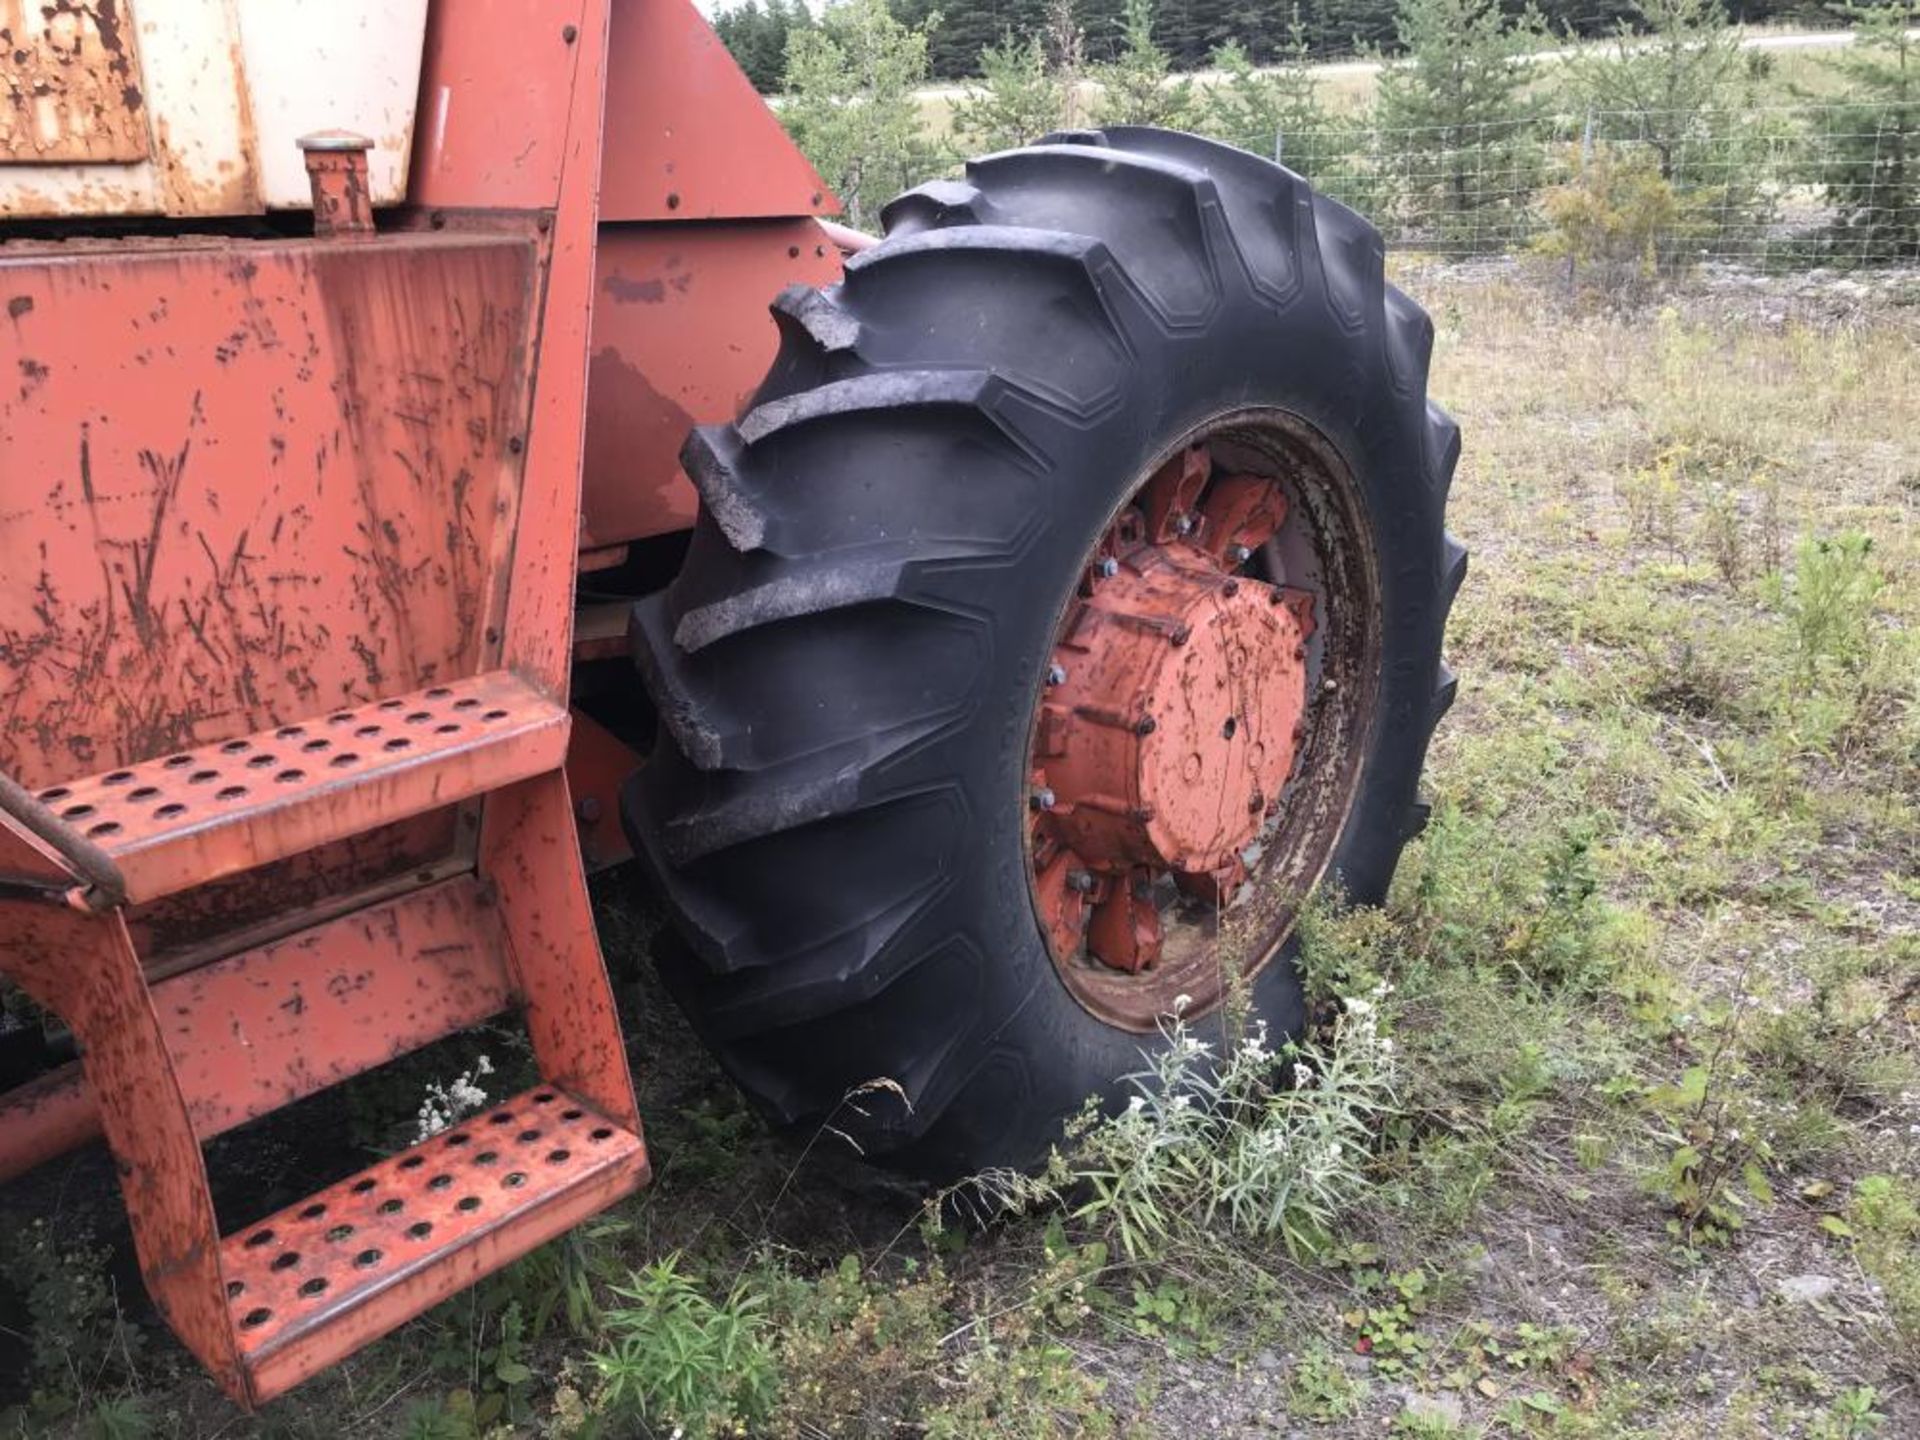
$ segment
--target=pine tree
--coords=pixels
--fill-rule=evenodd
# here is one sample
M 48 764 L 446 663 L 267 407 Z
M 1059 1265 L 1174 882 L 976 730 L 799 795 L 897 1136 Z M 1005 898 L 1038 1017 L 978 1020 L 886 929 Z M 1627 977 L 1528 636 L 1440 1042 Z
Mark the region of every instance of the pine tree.
M 1211 63 L 1222 75 L 1207 93 L 1206 132 L 1240 147 L 1279 160 L 1300 175 L 1321 183 L 1344 145 L 1338 141 L 1336 117 L 1321 99 L 1304 21 L 1297 3 L 1293 8 L 1286 45 L 1279 51 L 1274 68 L 1259 71 L 1247 49 L 1237 42 L 1228 42 L 1214 50 Z
M 717 13 L 712 21 L 715 31 L 754 86 L 763 93 L 770 93 L 780 88 L 785 72 L 787 37 L 792 30 L 808 28 L 813 22 L 804 0 L 765 0 L 764 6 L 757 0 L 745 0 L 744 4 Z
M 1446 245 L 1503 248 L 1516 239 L 1530 205 L 1541 158 L 1535 125 L 1542 107 L 1525 93 L 1530 69 L 1523 58 L 1536 46 L 1540 28 L 1533 12 L 1510 24 L 1494 0 L 1403 0 L 1396 28 L 1407 58 L 1388 66 L 1380 75 L 1376 113 L 1381 129 L 1391 131 L 1405 168 L 1394 180 L 1400 202 L 1431 218 Z
M 915 90 L 927 80 L 927 39 L 924 31 L 900 23 L 890 14 L 885 0 L 842 0 L 826 9 L 817 27 L 793 31 L 789 40 L 785 84 L 788 98 L 780 117 L 791 135 L 842 200 L 848 220 L 857 227 L 869 223 L 889 198 L 923 179 L 934 168 L 934 148 L 926 138 Z
M 1170 57 L 1153 36 L 1154 11 L 1153 0 L 1127 0 L 1125 46 L 1114 61 L 1095 67 L 1094 76 L 1102 89 L 1096 106 L 1100 124 L 1149 125 L 1180 129 L 1187 122 L 1194 105 L 1190 80 L 1170 81 Z
M 1047 0 L 1045 42 L 1050 67 L 1060 87 L 1062 104 L 1061 127 L 1069 129 L 1080 127 L 1084 119 L 1085 98 L 1082 92 L 1086 73 L 1085 38 L 1075 8 L 1075 0 Z
M 1594 110 L 1614 112 L 1607 129 L 1611 137 L 1645 142 L 1655 152 L 1661 177 L 1682 186 L 1689 182 L 1713 184 L 1724 178 L 1725 164 L 1715 151 L 1739 121 L 1728 113 L 1739 104 L 1746 70 L 1739 32 L 1730 25 L 1719 0 L 1635 0 L 1630 19 L 1619 23 L 1611 48 L 1598 56 L 1577 57 L 1568 63 L 1574 95 Z
M 1842 257 L 1875 263 L 1920 260 L 1920 42 L 1910 33 L 1920 22 L 1920 0 L 1898 0 L 1873 7 L 1847 5 L 1834 8 L 1855 29 L 1855 41 L 1828 64 L 1847 79 L 1850 94 L 1859 102 L 1831 109 L 1823 183 L 1836 213 L 1833 240 Z
M 994 151 L 1025 145 L 1062 126 L 1066 109 L 1063 85 L 1049 65 L 1044 45 L 1037 34 L 1018 42 L 1009 34 L 1000 45 L 986 47 L 979 56 L 983 80 L 954 105 L 953 129 L 968 151 Z

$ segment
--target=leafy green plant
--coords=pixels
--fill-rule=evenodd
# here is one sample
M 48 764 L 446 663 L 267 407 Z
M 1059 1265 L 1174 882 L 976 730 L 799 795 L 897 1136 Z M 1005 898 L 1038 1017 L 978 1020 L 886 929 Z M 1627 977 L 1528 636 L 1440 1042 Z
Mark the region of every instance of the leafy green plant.
M 1791 623 L 1803 677 L 1811 683 L 1825 666 L 1856 672 L 1865 664 L 1871 641 L 1871 619 L 1876 601 L 1887 582 L 1874 563 L 1872 538 L 1857 532 L 1846 532 L 1830 538 L 1808 537 L 1798 546 L 1793 584 L 1785 592 L 1783 605 Z
M 1569 178 L 1542 193 L 1541 206 L 1549 227 L 1532 242 L 1537 253 L 1566 261 L 1569 284 L 1587 284 L 1613 297 L 1626 298 L 1639 294 L 1660 272 L 1671 269 L 1683 243 L 1706 218 L 1700 202 L 1683 198 L 1659 171 L 1656 155 L 1649 151 L 1602 144 L 1568 162 Z
M 682 1272 L 678 1252 L 636 1273 L 629 1284 L 612 1287 L 617 1297 L 632 1303 L 605 1313 L 608 1347 L 591 1357 L 601 1381 L 600 1408 L 607 1414 L 675 1429 L 694 1440 L 764 1420 L 775 1403 L 778 1376 L 764 1336 L 765 1294 L 740 1285 L 716 1305 L 693 1279 Z
M 1717 1071 L 1731 1059 L 1724 1041 L 1709 1062 L 1688 1067 L 1676 1084 L 1651 1088 L 1644 1096 L 1647 1107 L 1665 1122 L 1664 1157 L 1650 1177 L 1650 1184 L 1670 1205 L 1669 1233 L 1684 1244 L 1724 1242 L 1744 1226 L 1744 1211 L 1752 1205 L 1770 1205 L 1775 1197 L 1764 1168 L 1771 1155 L 1771 1146 L 1752 1110 L 1741 1103 L 1731 1083 Z
M 1873 1386 L 1856 1386 L 1847 1388 L 1834 1398 L 1825 1413 L 1815 1418 L 1810 1432 L 1815 1440 L 1864 1440 L 1879 1433 L 1887 1417 L 1876 1408 L 1880 1396 Z
M 1355 1277 L 1355 1287 L 1369 1302 L 1345 1312 L 1341 1318 L 1354 1335 L 1354 1349 L 1369 1356 L 1374 1367 L 1382 1373 L 1392 1374 L 1421 1365 L 1434 1346 L 1434 1338 L 1418 1327 L 1431 1299 L 1430 1279 L 1425 1271 L 1417 1268 L 1409 1271 L 1384 1274 L 1378 1271 L 1364 1271 Z
M 1359 1191 L 1374 1127 L 1392 1105 L 1393 1042 L 1381 1033 L 1376 996 L 1349 999 L 1330 1043 L 1322 1048 L 1288 1045 L 1277 1054 L 1267 1048 L 1263 1025 L 1220 1059 L 1177 1018 L 1167 1028 L 1168 1045 L 1130 1082 L 1135 1092 L 1123 1112 L 1092 1124 L 1081 1133 L 1064 1161 L 1070 1180 L 1091 1192 L 1076 1216 L 1101 1228 L 1132 1258 L 1155 1254 L 1177 1234 L 1204 1231 L 1218 1222 L 1243 1234 L 1278 1238 L 1293 1255 L 1311 1254 L 1325 1246 L 1335 1214 Z
M 126 1395 L 96 1402 L 88 1419 L 87 1431 L 93 1440 L 146 1440 L 156 1432 L 156 1424 L 148 1401 L 137 1395 Z
M 1823 1223 L 1828 1232 L 1852 1242 L 1854 1253 L 1863 1268 L 1882 1288 L 1894 1326 L 1910 1347 L 1920 1348 L 1920 1187 L 1909 1178 L 1874 1173 L 1857 1181 L 1844 1218 L 1828 1216 Z
M 1288 1370 L 1286 1385 L 1286 1399 L 1289 1412 L 1311 1420 L 1327 1422 L 1346 1418 L 1358 1413 L 1366 1395 L 1367 1383 L 1347 1368 L 1340 1358 L 1322 1346 L 1314 1346 L 1305 1351 Z
M 108 1274 L 109 1252 L 95 1246 L 90 1232 L 70 1229 L 60 1235 L 46 1221 L 36 1220 L 20 1228 L 0 1232 L 0 1284 L 14 1292 L 24 1311 L 34 1409 L 45 1416 L 63 1415 L 93 1403 L 113 1411 L 119 1402 L 102 1395 L 136 1383 L 146 1347 L 146 1333 L 125 1318 Z

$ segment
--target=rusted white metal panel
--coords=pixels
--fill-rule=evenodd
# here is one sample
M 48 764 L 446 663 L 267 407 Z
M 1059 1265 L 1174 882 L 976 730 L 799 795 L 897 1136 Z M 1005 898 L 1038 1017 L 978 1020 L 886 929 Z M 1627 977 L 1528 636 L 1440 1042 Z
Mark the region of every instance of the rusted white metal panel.
M 148 158 L 148 137 L 137 55 L 117 0 L 74 0 L 57 7 L 34 0 L 0 0 L 0 53 L 4 53 L 4 87 L 0 97 L 0 163 L 135 162 Z
M 373 142 L 369 155 L 369 188 L 375 205 L 397 204 L 405 198 L 428 0 L 237 0 L 244 71 L 256 133 L 261 189 L 267 209 L 309 208 L 309 185 L 296 141 L 302 134 L 339 129 L 361 134 Z
M 309 207 L 309 190 L 296 138 L 313 130 L 340 129 L 362 133 L 375 143 L 369 158 L 373 203 L 390 205 L 404 199 L 428 0 L 60 0 L 0 0 L 0 102 L 0 217 L 73 217 L 135 215 L 206 217 Z

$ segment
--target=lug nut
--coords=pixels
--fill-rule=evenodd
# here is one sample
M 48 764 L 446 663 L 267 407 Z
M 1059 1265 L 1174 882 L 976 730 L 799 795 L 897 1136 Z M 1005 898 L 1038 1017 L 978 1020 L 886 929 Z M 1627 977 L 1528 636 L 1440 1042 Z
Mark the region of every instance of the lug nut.
M 1058 686 L 1065 683 L 1068 677 L 1068 673 L 1064 666 L 1057 663 L 1049 664 L 1046 674 L 1046 683 L 1050 686 Z
M 1140 736 L 1151 735 L 1157 728 L 1157 721 L 1150 715 L 1141 718 L 1135 725 L 1135 733 Z
M 1043 811 L 1053 809 L 1056 803 L 1056 795 L 1052 789 L 1042 787 L 1031 792 L 1030 801 L 1032 808 Z
M 1194 522 L 1189 515 L 1182 513 L 1175 517 L 1174 526 L 1176 533 L 1183 536 L 1190 534 L 1194 527 Z
M 1066 878 L 1067 887 L 1074 892 L 1085 894 L 1092 891 L 1095 883 L 1092 874 L 1084 870 L 1075 870 L 1069 872 Z
M 1229 547 L 1226 553 L 1229 560 L 1235 564 L 1244 564 L 1251 556 L 1251 551 L 1246 545 L 1236 544 Z
M 1098 563 L 1098 573 L 1104 578 L 1111 578 L 1116 575 L 1119 567 L 1116 559 L 1112 557 L 1105 557 Z

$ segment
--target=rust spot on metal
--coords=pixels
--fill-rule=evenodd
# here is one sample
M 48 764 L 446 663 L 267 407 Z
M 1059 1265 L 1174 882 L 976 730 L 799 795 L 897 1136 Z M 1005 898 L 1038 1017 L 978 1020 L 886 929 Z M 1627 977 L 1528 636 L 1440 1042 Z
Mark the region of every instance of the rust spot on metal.
M 310 134 L 299 141 L 310 183 L 316 237 L 371 237 L 375 231 L 368 173 L 368 153 L 373 144 L 365 137 L 338 130 Z
M 659 303 L 665 299 L 666 289 L 665 282 L 658 278 L 633 280 L 617 274 L 608 274 L 603 282 L 605 290 L 619 303 Z
M 59 163 L 133 162 L 147 159 L 150 145 L 136 58 L 123 33 L 122 0 L 57 0 L 40 5 L 28 0 L 0 0 L 0 31 L 9 37 L 9 65 L 0 74 L 0 163 Z

